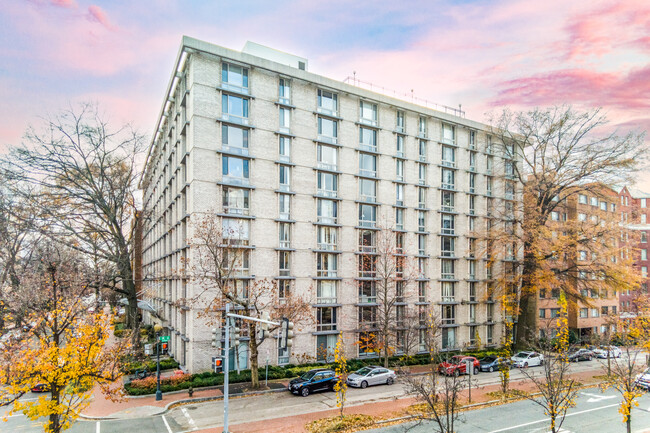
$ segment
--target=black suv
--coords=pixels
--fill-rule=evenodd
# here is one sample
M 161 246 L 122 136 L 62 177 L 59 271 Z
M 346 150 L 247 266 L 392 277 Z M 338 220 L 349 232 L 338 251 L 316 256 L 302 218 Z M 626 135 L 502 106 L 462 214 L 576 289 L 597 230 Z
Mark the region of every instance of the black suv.
M 288 388 L 293 394 L 301 395 L 305 397 L 311 393 L 316 391 L 327 390 L 334 390 L 334 387 L 339 380 L 334 371 L 327 369 L 314 369 L 308 371 L 299 377 L 290 381 Z

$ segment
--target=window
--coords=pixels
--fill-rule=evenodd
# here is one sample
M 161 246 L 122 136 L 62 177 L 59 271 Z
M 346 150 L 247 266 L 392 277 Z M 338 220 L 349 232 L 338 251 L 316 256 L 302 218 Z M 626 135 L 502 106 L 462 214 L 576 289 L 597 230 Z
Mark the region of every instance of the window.
M 455 324 L 455 305 L 443 305 L 441 306 L 442 312 L 442 324 L 445 325 Z
M 334 120 L 322 117 L 318 117 L 318 140 L 327 142 L 332 143 L 337 143 L 338 131 L 338 125 L 336 120 Z
M 334 360 L 334 353 L 337 342 L 338 335 L 318 335 L 317 338 L 317 348 L 316 353 L 317 361 L 321 361 L 330 362 Z M 333 326 L 336 328 L 336 325 Z
M 648 276 L 648 270 L 646 266 L 642 266 L 641 269 L 641 274 L 643 278 L 647 278 Z
M 427 131 L 427 119 L 424 117 L 419 117 L 418 128 L 418 135 L 422 137 L 426 137 Z
M 223 212 L 228 214 L 243 215 L 249 215 L 250 195 L 250 191 L 247 189 L 224 187 L 222 195 L 223 199 Z
M 399 132 L 405 132 L 405 113 L 402 111 L 397 110 L 396 121 L 396 131 Z
M 647 222 L 647 215 L 645 214 L 641 214 L 641 222 L 642 224 L 646 224 Z
M 579 194 L 579 203 L 582 204 L 588 204 L 588 200 L 586 195 L 582 194 Z
M 455 189 L 455 171 L 450 169 L 444 168 L 442 168 L 441 171 L 442 184 L 441 186 L 442 188 L 451 189 Z
M 580 318 L 588 318 L 588 308 L 580 308 Z
M 588 256 L 586 251 L 581 250 L 580 252 L 579 250 L 579 260 L 584 261 L 586 261 Z
M 231 250 L 224 252 L 224 256 L 223 260 L 229 270 L 228 272 L 231 278 L 244 277 L 249 275 L 249 250 L 244 249 L 236 252 Z M 235 288 L 237 295 L 247 299 L 248 295 L 247 286 L 242 286 L 243 290 L 239 291 Z
M 640 242 L 643 243 L 647 243 L 647 232 L 643 231 L 642 233 L 641 231 L 641 237 Z
M 290 109 L 282 107 L 280 107 L 279 110 L 279 121 L 280 131 L 284 132 L 288 132 L 290 129 Z
M 454 260 L 446 259 L 441 259 L 441 279 L 443 279 L 450 280 L 455 278 L 454 267 Z
M 474 131 L 470 131 L 469 134 L 469 143 L 470 149 L 475 149 L 476 147 L 476 132 Z
M 376 206 L 372 205 L 363 204 L 359 204 L 359 225 L 362 227 L 376 227 Z
M 475 196 L 471 195 L 473 196 L 469 196 L 469 214 L 471 215 L 475 215 L 476 211 L 475 202 Z
M 587 221 L 587 215 L 584 213 L 579 213 L 578 216 L 578 221 L 583 222 Z
M 291 288 L 291 280 L 281 279 L 279 280 L 278 281 L 278 295 L 280 299 L 285 299 L 290 296 Z
M 291 91 L 290 80 L 283 78 L 279 78 L 279 100 L 281 103 L 290 104 L 291 98 Z
M 441 238 L 441 256 L 446 257 L 454 257 L 455 255 L 455 240 L 453 237 L 443 236 Z
M 278 151 L 279 155 L 279 161 L 285 161 L 289 162 L 291 159 L 291 140 L 289 137 L 279 136 L 279 147 Z
M 598 206 L 598 198 L 596 197 L 592 197 L 591 196 L 590 201 L 591 206 Z
M 514 165 L 512 161 L 505 161 L 505 175 L 508 177 L 513 177 L 514 175 Z
M 514 199 L 515 191 L 515 187 L 514 183 L 510 182 L 506 182 L 505 185 L 505 198 L 508 200 L 512 200 Z
M 337 94 L 327 91 L 319 89 L 318 92 L 318 111 L 326 114 L 337 115 L 338 107 L 338 98 Z
M 365 280 L 363 281 L 359 281 L 359 303 L 375 303 L 377 299 L 376 298 L 376 281 L 369 281 Z
M 487 342 L 488 344 L 492 344 L 493 343 L 494 325 L 488 325 L 487 328 Z
M 376 181 L 369 179 L 359 178 L 359 201 L 373 202 L 373 204 L 376 200 Z
M 373 129 L 366 128 L 360 127 L 359 130 L 359 145 L 360 149 L 372 151 L 377 151 L 377 131 Z
M 539 309 L 539 318 L 546 318 L 546 309 Z
M 363 153 L 359 153 L 359 171 L 361 175 L 376 177 L 377 173 L 376 169 L 377 163 L 376 156 L 374 155 Z
M 288 251 L 279 251 L 279 275 L 282 276 L 289 276 L 290 274 L 290 252 Z
M 224 182 L 240 185 L 248 185 L 249 177 L 249 160 L 230 156 L 222 156 L 222 173 Z
M 404 157 L 404 137 L 400 135 L 396 135 L 396 155 L 399 157 Z
M 421 161 L 425 161 L 427 160 L 426 155 L 427 157 L 427 142 L 424 140 L 419 140 L 419 149 L 418 147 L 419 153 L 419 160 Z
M 337 170 L 337 159 L 338 149 L 335 147 L 318 144 L 318 167 L 323 169 L 332 170 Z
M 404 204 L 404 185 L 402 184 L 396 184 L 396 205 L 401 206 L 405 205 Z
M 641 249 L 641 260 L 648 260 L 648 258 L 647 249 Z
M 319 307 L 316 309 L 317 313 L 317 331 L 321 332 L 326 331 L 335 331 L 337 328 L 337 307 Z
M 491 175 L 493 171 L 493 159 L 491 156 L 487 156 L 486 161 L 486 173 L 489 175 Z
M 426 230 L 426 212 L 424 211 L 418 211 L 417 216 L 418 214 L 418 231 L 421 232 L 425 232 Z
M 647 206 L 647 199 L 645 198 L 641 198 L 640 201 L 640 207 L 642 208 L 646 208 Z
M 442 328 L 442 349 L 452 349 L 456 348 L 456 328 Z
M 486 305 L 487 311 L 487 322 L 493 322 L 494 320 L 494 304 L 490 304 L 492 303 Z
M 559 212 L 555 211 L 552 211 L 551 214 L 551 220 L 554 221 L 559 221 Z
M 371 230 L 361 230 L 359 234 L 359 251 L 364 252 L 375 252 L 376 248 L 375 237 L 375 231 Z
M 279 244 L 280 248 L 291 248 L 291 237 L 290 232 L 291 234 L 290 227 L 291 227 L 289 223 L 279 223 Z
M 337 223 L 338 214 L 337 209 L 338 204 L 335 200 L 318 199 L 317 206 L 317 212 L 318 222 L 322 223 L 335 224 Z
M 455 167 L 455 149 L 452 147 L 446 146 L 442 146 L 442 165 L 450 167 Z
M 418 192 L 418 207 L 421 209 L 426 209 L 426 193 L 427 189 L 423 187 L 419 187 L 417 188 Z
M 358 308 L 359 318 L 358 316 L 359 327 L 363 329 L 376 328 L 377 324 L 377 307 L 373 306 L 360 306 Z
M 599 310 L 596 308 L 592 308 L 591 311 L 591 317 L 599 317 Z
M 278 339 L 278 364 L 281 365 L 288 364 L 290 360 L 290 356 L 289 349 L 288 347 L 282 347 L 281 343 L 281 339 Z
M 318 194 L 322 196 L 329 197 L 337 197 L 338 189 L 338 177 L 336 174 L 327 172 L 321 172 L 319 171 L 317 175 L 318 177 L 317 181 L 318 185 Z
M 426 235 L 420 234 L 418 234 L 418 254 L 421 255 L 425 255 L 426 253 Z
M 426 185 L 426 173 L 427 165 L 425 164 L 418 164 L 418 174 L 419 184 L 422 185 Z
M 454 210 L 454 205 L 455 193 L 448 191 L 441 191 L 441 210 L 449 212 Z
M 470 152 L 469 157 L 470 172 L 471 171 L 476 171 L 476 153 L 474 152 Z
M 441 232 L 444 234 L 454 234 L 454 215 L 450 214 L 442 214 L 441 217 Z
M 248 155 L 249 137 L 249 133 L 248 129 L 243 129 L 228 125 L 222 124 L 222 150 L 247 156 Z
M 317 286 L 317 304 L 332 304 L 337 302 L 337 288 L 336 281 L 319 280 Z
M 279 189 L 283 191 L 289 191 L 290 189 L 290 167 L 285 165 L 279 165 Z
M 600 209 L 603 211 L 607 211 L 607 202 L 603 201 L 600 201 Z
M 443 123 L 442 126 L 442 141 L 446 143 L 453 144 L 455 143 L 455 127 L 451 125 Z
M 243 124 L 248 124 L 248 103 L 249 103 L 248 99 L 223 93 L 222 96 L 222 111 L 224 119 Z
M 291 203 L 291 196 L 288 194 L 279 194 L 279 218 L 285 220 L 291 219 L 290 211 Z
M 222 236 L 224 244 L 237 245 L 248 245 L 250 237 L 250 224 L 248 220 L 242 220 L 227 218 L 222 218 Z
M 404 209 L 400 208 L 396 208 L 395 211 L 395 229 L 399 230 L 403 230 L 404 228 Z
M 560 309 L 558 308 L 551 308 L 550 311 L 550 317 L 552 318 L 556 318 L 560 317 Z
M 318 228 L 318 249 L 323 250 L 337 250 L 337 242 L 338 232 L 336 227 L 320 226 Z
M 244 68 L 240 66 L 226 63 L 222 63 L 222 88 L 248 93 L 248 69 Z
M 337 254 L 331 253 L 317 253 L 317 277 L 337 277 Z
M 454 288 L 455 283 L 451 282 L 441 282 L 441 291 L 442 301 L 445 302 L 453 302 L 455 299 L 455 286 Z
M 396 180 L 400 181 L 404 181 L 404 161 L 397 158 L 396 163 Z
M 369 102 L 361 100 L 360 103 L 360 123 L 368 124 L 375 126 L 377 125 L 377 105 Z

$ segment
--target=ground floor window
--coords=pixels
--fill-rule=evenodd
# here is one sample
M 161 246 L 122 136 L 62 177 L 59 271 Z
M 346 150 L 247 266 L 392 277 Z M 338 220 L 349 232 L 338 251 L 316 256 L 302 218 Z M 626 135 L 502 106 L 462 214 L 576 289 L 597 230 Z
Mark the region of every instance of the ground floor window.
M 248 366 L 248 342 L 242 342 L 236 347 L 231 347 L 229 351 L 229 370 L 232 371 L 238 369 L 246 369 Z
M 333 334 L 331 335 L 323 335 L 317 336 L 317 361 L 324 361 L 329 362 L 333 361 L 334 357 L 334 353 L 337 341 L 338 334 Z
M 280 343 L 281 339 L 278 339 L 278 363 L 279 365 L 288 364 L 289 362 L 290 355 L 289 350 L 287 347 L 283 348 Z
M 359 357 L 370 357 L 377 356 L 377 338 L 375 333 L 371 332 L 363 332 L 359 334 L 359 340 L 358 344 L 359 348 Z
M 456 328 L 442 328 L 442 349 L 451 349 L 456 347 Z

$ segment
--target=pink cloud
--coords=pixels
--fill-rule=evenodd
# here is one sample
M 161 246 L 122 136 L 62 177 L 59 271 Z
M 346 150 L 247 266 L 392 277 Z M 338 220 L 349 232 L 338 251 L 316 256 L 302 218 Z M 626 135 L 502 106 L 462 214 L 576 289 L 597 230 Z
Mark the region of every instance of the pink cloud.
M 114 28 L 109 19 L 105 11 L 98 6 L 94 5 L 88 6 L 88 18 L 90 21 L 94 21 L 101 24 L 106 28 L 113 31 Z
M 50 3 L 55 6 L 66 8 L 76 8 L 77 6 L 76 2 L 73 0 L 50 0 Z

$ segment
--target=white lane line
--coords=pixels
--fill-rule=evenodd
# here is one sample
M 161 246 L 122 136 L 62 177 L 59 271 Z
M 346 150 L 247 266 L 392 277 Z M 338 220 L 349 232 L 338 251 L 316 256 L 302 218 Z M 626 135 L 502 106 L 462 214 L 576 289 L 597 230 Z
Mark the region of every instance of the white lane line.
M 488 432 L 491 433 L 497 433 L 512 430 L 531 425 L 544 422 L 548 422 L 550 420 L 547 418 L 535 421 L 522 424 L 515 426 L 505 428 Z M 617 404 L 608 405 L 576 412 L 571 413 L 566 415 L 565 418 L 572 416 L 586 413 L 603 409 L 619 406 L 618 402 Z
M 162 419 L 167 429 L 168 433 L 173 433 L 173 432 L 168 423 L 164 415 L 162 415 Z
M 100 425 L 100 421 L 97 421 L 96 424 L 96 433 L 100 433 L 101 430 Z
M 198 429 L 194 421 L 189 414 L 186 408 L 182 406 L 181 410 L 184 415 L 188 421 L 189 424 L 193 431 Z

